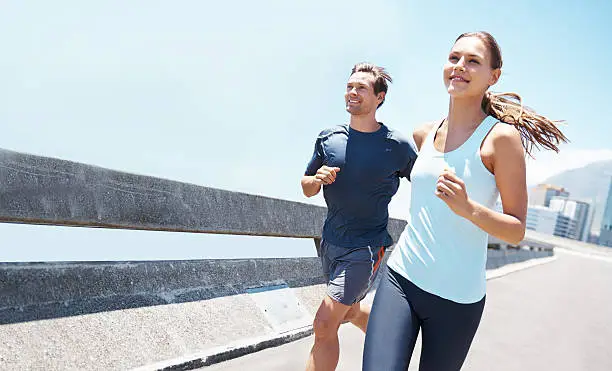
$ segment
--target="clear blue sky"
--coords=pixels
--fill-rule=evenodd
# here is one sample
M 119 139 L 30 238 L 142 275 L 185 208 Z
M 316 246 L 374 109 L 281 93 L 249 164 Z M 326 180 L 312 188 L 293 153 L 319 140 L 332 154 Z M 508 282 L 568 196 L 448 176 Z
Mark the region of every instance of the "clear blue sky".
M 355 62 L 369 61 L 385 66 L 395 79 L 378 119 L 407 134 L 420 122 L 444 117 L 448 100 L 441 77 L 441 68 L 456 36 L 464 31 L 487 30 L 499 40 L 504 57 L 504 69 L 500 83 L 492 90 L 519 92 L 529 106 L 552 118 L 568 120 L 564 131 L 571 140 L 559 156 L 541 155 L 530 167 L 530 182 L 541 181 L 543 176 L 599 158 L 612 158 L 610 93 L 612 49 L 608 47 L 612 29 L 607 23 L 612 16 L 612 5 L 606 1 L 572 2 L 555 1 L 469 2 L 275 0 L 253 1 L 106 1 L 97 3 L 74 1 L 38 2 L 4 2 L 0 14 L 0 33 L 2 81 L 0 88 L 0 147 L 77 161 L 122 170 L 221 188 L 321 204 L 321 197 L 306 201 L 300 192 L 299 179 L 312 150 L 314 138 L 321 129 L 347 121 L 343 105 L 343 91 L 350 69 Z M 311 241 L 157 233 L 7 225 L 0 225 L 3 242 L 0 260 L 138 259 L 223 257 L 211 254 L 211 244 L 226 244 L 233 257 L 314 254 Z M 409 188 L 405 182 L 390 211 L 398 217 L 407 214 Z

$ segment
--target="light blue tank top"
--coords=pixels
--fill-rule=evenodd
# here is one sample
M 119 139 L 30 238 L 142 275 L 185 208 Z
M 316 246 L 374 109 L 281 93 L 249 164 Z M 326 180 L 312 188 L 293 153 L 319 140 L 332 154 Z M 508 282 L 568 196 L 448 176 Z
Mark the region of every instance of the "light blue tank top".
M 411 203 L 408 223 L 388 261 L 388 266 L 423 290 L 446 299 L 461 303 L 476 303 L 484 297 L 486 289 L 486 267 L 488 234 L 468 220 L 455 214 L 446 204 L 434 194 L 438 177 L 446 167 L 451 168 L 465 182 L 468 195 L 471 199 L 489 208 L 493 208 L 498 195 L 495 178 L 484 165 L 480 156 L 480 148 L 483 140 L 498 121 L 494 118 L 488 115 L 467 140 L 458 149 L 445 153 L 439 152 L 433 145 L 438 126 L 434 127 L 428 135 L 422 145 L 411 174 Z

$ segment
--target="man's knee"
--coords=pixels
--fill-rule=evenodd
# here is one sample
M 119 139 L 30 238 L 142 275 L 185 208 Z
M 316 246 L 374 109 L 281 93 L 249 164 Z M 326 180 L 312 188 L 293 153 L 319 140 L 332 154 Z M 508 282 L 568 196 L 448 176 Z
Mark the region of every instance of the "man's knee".
M 313 329 L 315 334 L 315 338 L 320 340 L 333 339 L 337 336 L 338 329 L 347 312 L 351 308 L 329 297 L 326 297 L 321 304 L 315 316 L 313 323 Z
M 320 316 L 316 316 L 313 322 L 313 328 L 316 339 L 320 340 L 324 340 L 331 339 L 337 336 L 339 325 L 340 324 L 328 317 Z
M 350 309 L 347 312 L 344 318 L 344 319 L 349 321 L 357 317 L 357 316 L 359 312 L 359 304 L 357 303 L 353 305 L 352 305 Z
M 365 316 L 366 318 L 368 314 L 364 309 L 363 311 L 361 304 L 359 303 L 355 303 L 357 304 L 352 305 L 348 312 L 346 314 L 344 318 L 344 322 L 354 322 L 359 320 L 363 318 Z

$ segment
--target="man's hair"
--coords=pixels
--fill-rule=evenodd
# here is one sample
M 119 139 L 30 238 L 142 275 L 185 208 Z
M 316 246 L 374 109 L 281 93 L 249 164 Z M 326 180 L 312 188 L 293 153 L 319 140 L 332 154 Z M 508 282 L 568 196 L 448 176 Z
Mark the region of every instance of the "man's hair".
M 364 63 L 359 63 L 354 66 L 351 72 L 351 76 L 352 75 L 359 72 L 369 73 L 373 75 L 375 79 L 373 88 L 376 95 L 381 92 L 387 93 L 388 89 L 388 82 L 391 83 L 392 79 L 388 72 L 382 67 L 377 66 L 371 63 L 363 62 Z M 377 107 L 378 109 L 384 103 L 385 97 Z

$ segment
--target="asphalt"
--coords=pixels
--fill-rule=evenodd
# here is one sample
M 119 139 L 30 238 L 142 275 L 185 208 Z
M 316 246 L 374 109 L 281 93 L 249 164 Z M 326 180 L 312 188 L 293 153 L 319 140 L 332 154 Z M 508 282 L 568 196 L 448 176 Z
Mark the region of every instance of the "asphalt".
M 481 324 L 463 369 L 468 370 L 528 371 L 543 370 L 570 371 L 581 370 L 612 370 L 612 353 L 610 347 L 612 336 L 612 255 L 589 255 L 574 251 L 557 249 L 558 259 L 552 262 L 498 277 L 488 281 L 487 302 Z M 203 368 L 210 371 L 233 370 L 265 370 L 270 371 L 303 370 L 313 340 L 312 336 L 297 341 Z M 341 326 L 340 333 L 341 354 L 337 370 L 360 370 L 364 335 L 349 324 Z M 417 370 L 420 347 L 418 341 L 409 370 Z

